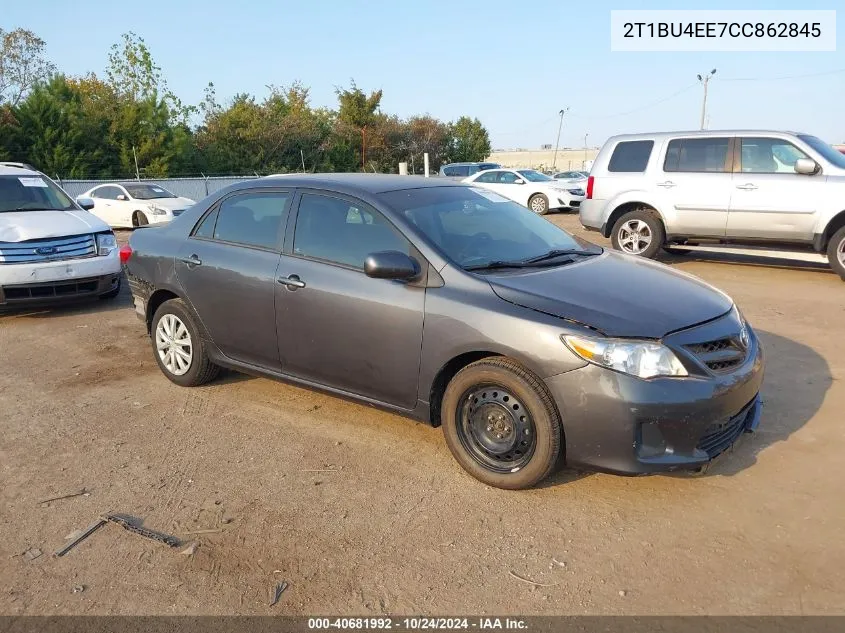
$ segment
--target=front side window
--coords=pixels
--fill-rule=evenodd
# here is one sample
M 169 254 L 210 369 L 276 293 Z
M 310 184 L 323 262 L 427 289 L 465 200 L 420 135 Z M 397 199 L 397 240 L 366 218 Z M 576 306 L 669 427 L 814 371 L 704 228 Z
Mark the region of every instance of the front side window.
M 522 206 L 484 188 L 471 187 L 428 187 L 420 189 L 387 192 L 379 195 L 385 202 L 415 225 L 450 260 L 462 268 L 481 266 L 497 261 L 518 261 L 541 256 L 555 250 L 572 250 L 589 254 L 600 253 L 601 249 L 583 242 Z
M 728 159 L 730 139 L 726 137 L 722 138 L 708 138 L 699 138 L 675 139 L 669 142 L 664 165 L 664 172 L 729 172 L 729 163 Z
M 497 172 L 484 172 L 475 179 L 475 182 L 482 183 L 496 183 L 499 173 Z
M 119 195 L 124 193 L 119 187 L 108 185 L 110 186 L 105 186 L 95 189 L 92 195 L 95 198 L 111 200 L 117 200 Z
M 645 172 L 654 144 L 652 140 L 644 140 L 642 141 L 627 141 L 619 142 L 614 149 L 608 165 L 608 172 Z
M 9 175 L 0 176 L 0 213 L 14 211 L 59 210 L 76 210 L 77 208 L 68 196 L 58 187 L 47 178 L 40 175 L 23 176 Z
M 520 178 L 516 173 L 508 171 L 498 172 L 498 183 L 503 184 L 514 184 Z
M 302 194 L 297 216 L 293 247 L 295 255 L 343 265 L 363 270 L 365 258 L 371 253 L 383 251 L 397 251 L 407 254 L 411 254 L 409 242 L 379 213 L 365 204 L 318 194 Z
M 233 196 L 223 201 L 216 210 L 207 216 L 196 229 L 194 236 L 218 241 L 268 249 L 277 249 L 280 242 L 279 236 L 285 224 L 291 194 L 287 192 L 257 192 Z
M 789 142 L 781 139 L 771 138 L 742 138 L 741 143 L 741 171 L 745 173 L 794 173 L 794 166 L 796 161 L 801 158 L 808 158 L 806 154 Z

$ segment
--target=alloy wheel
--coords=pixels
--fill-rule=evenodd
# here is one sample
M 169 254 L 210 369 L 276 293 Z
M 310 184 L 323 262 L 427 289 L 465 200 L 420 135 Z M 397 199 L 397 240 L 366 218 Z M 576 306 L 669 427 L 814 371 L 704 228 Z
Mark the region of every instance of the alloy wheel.
M 651 229 L 647 223 L 638 219 L 631 219 L 623 224 L 620 228 L 618 234 L 618 241 L 621 249 L 625 252 L 632 254 L 641 254 L 651 244 L 653 237 Z
M 184 323 L 176 316 L 172 314 L 165 314 L 158 322 L 155 333 L 155 339 L 157 352 L 163 366 L 174 375 L 179 376 L 183 375 L 190 369 L 193 357 L 193 347 L 190 332 Z

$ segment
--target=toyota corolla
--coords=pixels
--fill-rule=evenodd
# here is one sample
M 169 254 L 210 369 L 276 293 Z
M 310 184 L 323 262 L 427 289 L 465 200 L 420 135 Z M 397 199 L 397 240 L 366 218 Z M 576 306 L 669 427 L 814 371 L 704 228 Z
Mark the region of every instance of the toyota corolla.
M 625 474 L 702 468 L 759 423 L 763 357 L 757 336 L 729 296 L 694 277 L 661 264 L 602 249 L 565 232 L 538 215 L 490 190 L 421 177 L 353 174 L 267 177 L 234 185 L 193 206 L 167 226 L 135 232 L 121 251 L 138 314 L 150 335 L 153 356 L 166 377 L 178 385 L 192 387 L 214 379 L 220 367 L 274 377 L 375 405 L 442 427 L 448 447 L 463 469 L 488 485 L 515 489 L 533 486 L 562 464 Z

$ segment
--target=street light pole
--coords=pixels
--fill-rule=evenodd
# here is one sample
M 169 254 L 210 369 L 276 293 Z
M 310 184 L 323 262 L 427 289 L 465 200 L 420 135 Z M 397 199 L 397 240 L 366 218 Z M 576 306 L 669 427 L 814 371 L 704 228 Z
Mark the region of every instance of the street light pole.
M 559 143 L 562 127 L 564 114 L 568 111 L 568 107 L 564 108 L 559 111 L 560 119 L 559 127 L 553 160 L 552 170 L 556 170 L 556 158 L 558 151 Z
M 588 133 L 585 133 L 584 140 L 584 163 L 583 168 L 586 169 L 586 163 L 588 159 L 587 157 L 588 153 L 588 145 L 587 143 Z
M 706 109 L 708 89 L 708 82 L 717 71 L 714 67 L 710 72 L 702 77 L 702 75 L 697 75 L 698 80 L 703 84 L 703 99 L 700 125 L 700 129 L 704 130 L 706 126 Z

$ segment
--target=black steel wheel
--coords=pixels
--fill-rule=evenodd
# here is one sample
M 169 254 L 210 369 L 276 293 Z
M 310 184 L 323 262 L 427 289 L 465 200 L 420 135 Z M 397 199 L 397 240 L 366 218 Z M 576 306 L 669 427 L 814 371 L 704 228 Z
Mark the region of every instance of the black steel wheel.
M 516 361 L 505 357 L 490 357 L 471 363 L 459 371 L 447 385 L 441 403 L 441 420 L 445 439 L 451 452 L 460 465 L 475 478 L 491 486 L 508 489 L 530 488 L 550 474 L 562 459 L 563 429 L 557 408 L 543 381 Z
M 464 449 L 483 467 L 494 472 L 507 473 L 523 468 L 532 458 L 536 441 L 536 431 L 529 410 L 505 387 L 493 383 L 472 388 L 466 392 L 462 398 L 463 404 L 459 413 L 458 436 Z

